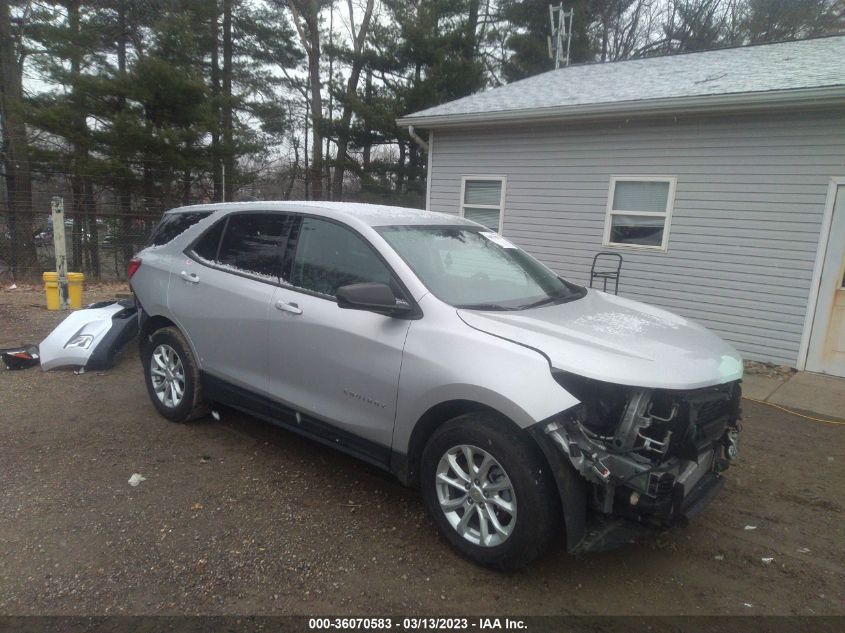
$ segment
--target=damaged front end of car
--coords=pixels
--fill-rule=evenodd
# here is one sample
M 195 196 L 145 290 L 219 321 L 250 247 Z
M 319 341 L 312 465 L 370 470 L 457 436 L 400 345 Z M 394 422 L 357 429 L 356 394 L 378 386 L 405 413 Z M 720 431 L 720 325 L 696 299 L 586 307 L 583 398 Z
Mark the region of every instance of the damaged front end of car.
M 569 551 L 593 551 L 631 541 L 638 528 L 660 528 L 684 522 L 699 513 L 720 490 L 724 482 L 721 474 L 737 456 L 740 431 L 740 380 L 692 390 L 648 389 L 611 384 L 560 371 L 554 374 L 558 383 L 580 400 L 580 404 L 541 423 L 536 431 L 560 484 L 565 470 L 573 470 L 587 482 L 581 497 L 592 515 L 567 527 Z M 570 476 L 563 485 L 568 489 L 574 488 Z M 556 448 L 557 456 L 551 455 L 550 444 Z

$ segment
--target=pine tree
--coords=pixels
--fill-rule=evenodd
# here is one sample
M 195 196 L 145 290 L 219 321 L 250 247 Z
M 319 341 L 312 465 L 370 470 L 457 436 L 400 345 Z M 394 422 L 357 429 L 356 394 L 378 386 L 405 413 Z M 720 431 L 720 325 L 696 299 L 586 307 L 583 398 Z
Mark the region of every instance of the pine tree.
M 834 0 L 748 0 L 744 25 L 748 40 L 752 43 L 770 42 L 797 39 L 833 33 L 845 27 L 845 4 Z
M 424 109 L 481 90 L 485 84 L 484 67 L 478 56 L 479 3 L 472 0 L 384 0 L 385 19 L 373 26 L 372 48 L 364 64 L 364 71 L 370 79 L 365 82 L 364 95 L 357 95 L 351 143 L 354 149 L 364 151 L 366 170 L 356 163 L 353 167 L 361 177 L 365 187 L 374 192 L 411 193 L 418 198 L 424 191 L 426 156 L 404 128 L 397 126 L 396 119 L 407 113 Z M 393 155 L 383 151 L 373 156 L 372 147 L 394 147 L 398 148 Z

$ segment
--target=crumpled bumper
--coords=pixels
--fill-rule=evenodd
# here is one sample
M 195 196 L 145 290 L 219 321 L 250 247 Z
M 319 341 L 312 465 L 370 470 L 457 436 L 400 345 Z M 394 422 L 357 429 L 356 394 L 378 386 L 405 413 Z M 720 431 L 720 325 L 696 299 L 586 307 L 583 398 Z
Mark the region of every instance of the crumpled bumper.
M 738 385 L 719 388 L 725 405 L 714 415 L 706 417 L 703 412 L 716 410 L 706 402 L 698 409 L 692 409 L 688 419 L 680 417 L 674 433 L 695 441 L 671 441 L 671 424 L 660 430 L 667 433 L 667 440 L 658 447 L 648 436 L 650 423 L 646 415 L 629 416 L 613 437 L 599 437 L 585 428 L 577 413 L 569 411 L 534 426 L 530 431 L 543 452 L 558 484 L 566 527 L 567 549 L 571 552 L 588 552 L 616 547 L 632 541 L 650 532 L 686 522 L 701 513 L 724 486 L 722 473 L 737 455 L 739 431 Z M 700 405 L 701 393 L 697 393 L 682 395 Z M 643 405 L 639 411 L 649 410 Z
M 110 368 L 116 355 L 138 332 L 137 308 L 131 300 L 104 302 L 73 312 L 60 323 L 39 345 L 41 370 L 46 371 L 61 367 L 80 367 L 90 370 L 100 370 Z
M 673 496 L 672 502 L 664 511 L 663 517 L 664 521 L 656 524 L 642 521 L 641 519 L 623 516 L 590 513 L 585 520 L 583 536 L 568 549 L 573 555 L 612 550 L 633 543 L 658 533 L 661 529 L 675 525 L 683 525 L 703 511 L 718 494 L 724 485 L 725 478 L 715 473 L 708 473 L 683 497 L 683 490 Z

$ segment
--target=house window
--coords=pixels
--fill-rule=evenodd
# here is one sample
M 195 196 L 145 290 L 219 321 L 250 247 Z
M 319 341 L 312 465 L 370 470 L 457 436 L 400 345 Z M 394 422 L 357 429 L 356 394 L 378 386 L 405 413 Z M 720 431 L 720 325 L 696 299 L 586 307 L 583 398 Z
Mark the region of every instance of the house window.
M 611 177 L 609 196 L 603 242 L 604 246 L 622 246 L 637 249 L 667 251 L 669 231 L 676 181 L 675 177 L 652 177 Z
M 497 176 L 493 177 L 485 176 L 464 176 L 462 180 L 460 215 L 485 226 L 496 232 L 501 232 L 503 221 L 503 212 L 505 193 L 506 178 Z

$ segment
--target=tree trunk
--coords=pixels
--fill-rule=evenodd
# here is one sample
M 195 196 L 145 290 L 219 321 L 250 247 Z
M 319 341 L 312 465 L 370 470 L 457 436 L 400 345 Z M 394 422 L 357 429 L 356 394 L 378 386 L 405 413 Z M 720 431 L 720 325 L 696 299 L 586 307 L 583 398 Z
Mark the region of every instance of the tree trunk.
M 68 0 L 65 5 L 67 11 L 70 42 L 70 96 L 73 110 L 71 118 L 75 139 L 72 144 L 73 153 L 72 164 L 72 208 L 74 213 L 73 234 L 73 251 L 72 264 L 80 273 L 83 269 L 88 230 L 86 226 L 87 209 L 86 192 L 89 186 L 87 173 L 88 151 L 86 145 L 80 139 L 87 137 L 87 124 L 83 97 L 78 85 L 81 73 L 81 53 L 83 49 L 80 40 L 80 0 Z
M 319 42 L 319 36 L 318 32 L 312 40 L 312 50 L 308 53 L 309 65 L 309 79 L 311 94 L 312 148 L 310 184 L 311 184 L 311 198 L 315 200 L 323 200 L 322 174 L 323 166 L 322 142 L 323 138 L 322 131 L 323 124 L 321 87 L 319 63 L 320 63 Z
M 309 142 L 309 115 L 307 110 L 304 116 L 304 142 L 303 146 L 304 160 L 304 194 L 305 200 L 310 200 L 310 170 L 308 150 Z M 306 111 L 308 107 L 306 103 Z
M 222 202 L 222 165 L 220 151 L 220 96 L 221 92 L 219 58 L 219 17 L 216 0 L 214 0 L 212 17 L 210 21 L 211 47 L 211 63 L 210 76 L 213 108 L 212 109 L 213 119 L 211 127 L 211 168 L 213 184 L 213 202 Z
M 0 0 L 0 114 L 2 118 L 2 142 L 0 148 L 3 157 L 8 209 L 8 227 L 11 239 L 9 267 L 15 277 L 36 273 L 36 253 L 32 225 L 32 186 L 27 135 L 23 115 L 21 72 L 11 31 L 9 2 Z
M 292 167 L 289 181 L 283 195 L 283 200 L 289 200 L 293 190 L 299 171 L 299 142 L 298 138 L 292 138 L 292 145 L 294 153 L 294 163 Z
M 71 252 L 68 258 L 68 263 L 73 272 L 81 272 L 83 269 L 83 259 L 84 245 L 83 241 L 84 229 L 84 214 L 82 208 L 83 191 L 84 187 L 82 177 L 75 173 L 71 175 L 71 210 L 70 217 L 72 218 L 71 241 Z
M 470 0 L 468 8 L 468 18 L 465 31 L 463 55 L 465 59 L 471 61 L 476 59 L 478 23 L 479 19 L 479 8 L 480 0 Z
M 121 230 L 120 231 L 122 258 L 122 267 L 124 271 L 133 254 L 133 246 L 129 238 L 131 231 L 131 181 L 128 172 L 128 157 L 123 155 L 118 158 L 125 167 L 127 167 L 126 174 L 120 177 L 116 186 L 118 201 L 118 213 Z M 118 44 L 117 48 L 118 64 L 118 69 L 121 81 L 118 99 L 118 108 L 122 113 L 126 113 L 126 95 L 124 94 L 126 77 L 127 36 L 126 15 L 126 0 L 119 0 L 118 7 Z
M 408 157 L 408 172 L 407 181 L 416 184 L 419 180 L 420 171 L 419 168 L 419 148 L 416 142 L 412 140 L 409 142 Z
M 405 175 L 406 170 L 405 166 L 406 162 L 406 143 L 400 139 L 399 144 L 399 155 L 398 164 L 399 168 L 397 171 L 397 181 L 396 185 L 398 193 L 402 194 L 405 190 Z
M 335 167 L 333 180 L 332 195 L 335 200 L 342 199 L 343 182 L 347 163 L 347 153 L 351 131 L 351 121 L 357 95 L 357 89 L 364 63 L 363 52 L 368 32 L 374 6 L 374 0 L 367 0 L 365 12 L 359 29 L 353 41 L 353 56 L 351 69 L 346 88 L 346 94 L 341 122 L 338 130 Z M 354 13 L 351 0 L 349 0 L 349 14 L 350 24 L 354 24 Z
M 96 220 L 96 205 L 93 187 L 90 177 L 86 177 L 84 185 L 83 198 L 86 217 L 87 231 L 86 242 L 88 254 L 89 271 L 98 280 L 101 275 L 101 271 L 99 253 L 99 232 Z
M 372 141 L 372 134 L 369 120 L 364 116 L 363 127 L 363 135 L 364 133 L 362 167 L 364 172 L 368 171 L 371 163 Z M 370 102 L 372 98 L 372 69 L 368 68 L 366 72 L 365 81 L 365 100 L 369 107 Z
M 293 15 L 293 22 L 299 36 L 301 45 L 305 49 L 308 61 L 308 86 L 312 131 L 312 152 L 310 168 L 306 157 L 306 200 L 309 196 L 308 191 L 310 185 L 310 198 L 320 201 L 323 197 L 323 120 L 320 67 L 321 48 L 319 26 L 320 1 L 316 0 L 289 0 L 288 6 Z M 307 140 L 305 151 L 307 158 Z
M 335 55 L 334 46 L 334 32 L 333 28 L 334 16 L 334 4 L 332 3 L 329 8 L 330 12 L 329 23 L 329 48 L 328 71 L 328 96 L 327 125 L 330 129 L 334 119 L 334 99 L 333 94 L 334 84 L 334 59 Z M 325 149 L 324 153 L 325 159 L 325 187 L 328 199 L 333 199 L 332 192 L 332 176 L 330 154 L 331 133 L 331 128 L 328 133 L 325 137 Z
M 183 173 L 182 192 L 182 205 L 189 205 L 191 197 L 191 168 L 186 168 Z
M 223 0 L 223 67 L 222 72 L 223 94 L 223 163 L 226 180 L 223 193 L 224 201 L 232 201 L 234 197 L 235 168 L 233 140 L 232 65 L 232 0 Z
M 144 216 L 156 215 L 159 210 L 157 206 L 153 204 L 154 198 L 154 175 L 149 160 L 144 162 L 142 184 L 143 208 Z M 147 155 L 148 160 L 152 158 L 150 155 Z

